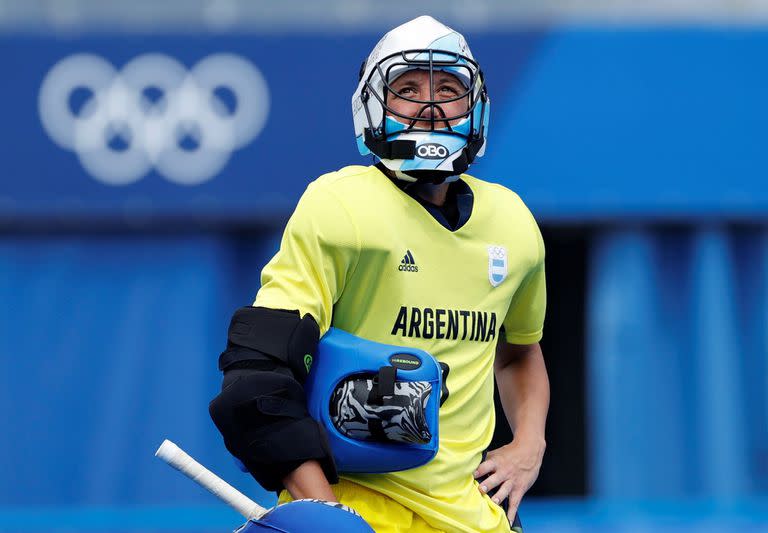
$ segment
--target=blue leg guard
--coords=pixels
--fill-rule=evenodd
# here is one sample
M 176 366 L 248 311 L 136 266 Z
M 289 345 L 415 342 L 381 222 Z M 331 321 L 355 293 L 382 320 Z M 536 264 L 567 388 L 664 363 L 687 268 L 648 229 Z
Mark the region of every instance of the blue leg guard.
M 263 532 L 302 533 L 325 531 L 352 533 L 376 533 L 356 512 L 346 510 L 341 505 L 317 500 L 298 500 L 289 503 L 277 506 L 257 521 L 249 521 L 234 533 L 259 533 Z

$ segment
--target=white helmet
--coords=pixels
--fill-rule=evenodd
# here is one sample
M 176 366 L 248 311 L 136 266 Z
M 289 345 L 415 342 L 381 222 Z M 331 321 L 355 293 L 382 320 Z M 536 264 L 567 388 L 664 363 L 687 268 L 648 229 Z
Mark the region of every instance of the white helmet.
M 391 30 L 378 43 L 361 68 L 359 83 L 352 99 L 353 116 L 358 148 L 362 155 L 372 154 L 399 178 L 410 181 L 426 181 L 433 182 L 452 181 L 465 171 L 475 158 L 484 154 L 490 104 L 482 72 L 473 57 L 463 36 L 429 16 L 421 16 Z M 415 116 L 405 116 L 391 108 L 387 103 L 389 94 L 397 94 L 390 85 L 393 80 L 405 72 L 413 69 L 426 70 L 431 74 L 437 70 L 450 72 L 462 82 L 467 91 L 449 99 L 435 100 L 434 92 L 428 100 L 418 100 L 402 95 L 398 97 L 422 105 Z M 468 110 L 458 115 L 447 118 L 439 105 L 465 98 L 469 101 Z M 427 108 L 431 111 L 428 117 L 419 117 Z M 417 123 L 422 124 L 429 122 L 429 127 L 417 127 Z M 448 121 L 458 121 L 452 125 Z

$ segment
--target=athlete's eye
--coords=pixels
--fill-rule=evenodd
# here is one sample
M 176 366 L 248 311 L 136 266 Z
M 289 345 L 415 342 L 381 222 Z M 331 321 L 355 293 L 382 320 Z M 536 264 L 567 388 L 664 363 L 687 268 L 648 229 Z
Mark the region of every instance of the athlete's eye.
M 403 96 L 410 96 L 416 94 L 416 90 L 412 87 L 403 87 L 397 91 L 397 94 Z
M 458 91 L 455 87 L 448 85 L 443 85 L 438 88 L 438 94 L 442 95 L 446 95 L 449 97 L 458 96 Z

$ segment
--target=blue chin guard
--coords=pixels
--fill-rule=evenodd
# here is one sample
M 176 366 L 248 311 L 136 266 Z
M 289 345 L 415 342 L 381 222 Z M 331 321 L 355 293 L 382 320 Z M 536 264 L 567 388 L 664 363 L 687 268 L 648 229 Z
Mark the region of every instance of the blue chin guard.
M 330 328 L 319 342 L 318 350 L 305 384 L 309 414 L 325 426 L 338 472 L 381 473 L 409 469 L 425 464 L 434 457 L 438 449 L 438 410 L 448 390 L 444 388 L 443 368 L 428 352 L 418 349 L 384 344 L 366 340 L 335 328 Z

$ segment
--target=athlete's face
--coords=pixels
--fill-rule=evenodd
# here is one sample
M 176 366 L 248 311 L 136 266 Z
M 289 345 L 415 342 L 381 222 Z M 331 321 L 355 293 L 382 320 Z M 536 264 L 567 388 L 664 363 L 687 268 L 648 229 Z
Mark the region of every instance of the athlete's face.
M 389 95 L 387 103 L 395 112 L 408 117 L 428 119 L 415 122 L 412 127 L 430 129 L 430 118 L 434 115 L 435 119 L 456 116 L 467 112 L 469 108 L 468 96 L 452 101 L 448 101 L 465 93 L 466 89 L 457 77 L 451 73 L 440 71 L 433 71 L 433 82 L 434 94 L 430 89 L 430 79 L 429 72 L 424 70 L 413 70 L 403 73 L 390 84 L 394 93 Z M 449 124 L 453 126 L 459 123 L 464 117 L 449 121 L 435 122 L 435 129 L 446 128 Z M 434 100 L 441 103 L 433 107 L 425 104 L 408 101 L 404 98 L 419 100 Z M 388 113 L 397 121 L 410 125 L 414 121 Z

